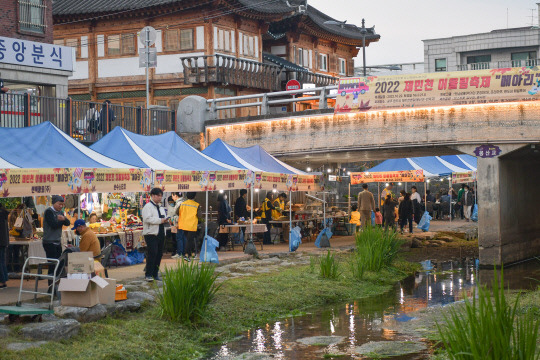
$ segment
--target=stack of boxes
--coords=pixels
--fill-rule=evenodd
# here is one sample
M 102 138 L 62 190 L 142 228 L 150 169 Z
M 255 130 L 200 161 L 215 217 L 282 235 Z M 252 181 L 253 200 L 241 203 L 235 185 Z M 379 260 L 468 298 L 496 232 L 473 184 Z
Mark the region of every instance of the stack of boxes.
M 95 275 L 94 261 L 92 252 L 76 252 L 68 254 L 67 274 L 67 278 L 61 278 L 58 290 L 61 292 L 61 305 L 65 306 L 92 307 L 97 304 L 112 304 L 115 302 L 116 284 L 116 279 L 103 278 Z

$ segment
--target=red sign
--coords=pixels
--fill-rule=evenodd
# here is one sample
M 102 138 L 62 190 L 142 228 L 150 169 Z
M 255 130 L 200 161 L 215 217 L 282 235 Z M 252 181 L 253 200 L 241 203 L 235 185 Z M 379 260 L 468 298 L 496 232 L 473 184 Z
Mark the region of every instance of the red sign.
M 299 90 L 301 89 L 301 85 L 298 81 L 293 79 L 294 80 L 289 80 L 286 85 L 286 90 L 289 91 Z

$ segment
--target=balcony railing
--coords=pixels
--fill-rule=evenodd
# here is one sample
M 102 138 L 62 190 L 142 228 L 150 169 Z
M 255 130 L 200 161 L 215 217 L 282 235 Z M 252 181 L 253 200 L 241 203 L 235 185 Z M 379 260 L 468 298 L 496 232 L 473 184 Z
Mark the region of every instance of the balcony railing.
M 111 131 L 114 127 L 119 126 L 136 133 L 146 135 L 155 135 L 176 129 L 176 111 L 159 108 L 128 107 L 106 103 L 100 103 L 74 100 L 70 98 L 64 99 L 31 95 L 27 93 L 23 94 L 8 93 L 0 95 L 0 126 L 19 128 L 32 126 L 49 121 L 73 138 L 86 143 L 93 143 Z
M 513 60 L 490 62 L 483 62 L 457 65 L 457 70 L 460 71 L 474 70 L 489 69 L 506 68 L 513 67 L 525 67 L 536 66 L 540 63 L 540 59 L 528 59 L 526 60 Z
M 335 85 L 339 85 L 339 78 L 334 77 L 326 75 L 318 74 L 310 72 L 297 72 L 297 80 L 301 83 L 308 83 L 315 84 L 316 87 L 322 87 Z
M 217 83 L 225 85 L 229 84 L 270 91 L 276 91 L 281 90 L 281 85 L 279 80 L 280 70 L 278 66 L 242 59 L 221 55 L 202 55 L 200 56 L 193 56 L 181 57 L 184 73 L 184 82 L 187 84 L 194 84 Z

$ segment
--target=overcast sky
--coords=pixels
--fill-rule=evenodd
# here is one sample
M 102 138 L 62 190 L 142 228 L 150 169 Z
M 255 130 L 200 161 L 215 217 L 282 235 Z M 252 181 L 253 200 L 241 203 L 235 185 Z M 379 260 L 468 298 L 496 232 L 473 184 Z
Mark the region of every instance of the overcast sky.
M 375 65 L 411 62 L 423 62 L 423 44 L 421 40 L 484 32 L 488 32 L 494 29 L 502 29 L 507 27 L 507 11 L 508 10 L 508 27 L 519 27 L 531 25 L 531 14 L 534 15 L 534 24 L 538 25 L 537 8 L 536 1 L 524 0 L 340 0 L 308 0 L 308 4 L 337 19 L 360 25 L 363 16 L 366 20 L 366 28 L 375 25 L 376 32 L 381 35 L 380 41 L 372 44 L 366 48 L 366 65 Z M 356 59 L 356 66 L 362 66 L 362 51 Z

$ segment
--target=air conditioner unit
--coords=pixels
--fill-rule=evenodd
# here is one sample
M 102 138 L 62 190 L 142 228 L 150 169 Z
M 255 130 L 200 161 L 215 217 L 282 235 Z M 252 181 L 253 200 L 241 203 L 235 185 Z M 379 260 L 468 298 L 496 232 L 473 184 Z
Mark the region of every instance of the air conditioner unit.
M 299 5 L 298 10 L 299 13 L 302 14 L 306 13 L 307 10 L 307 6 L 305 5 Z

